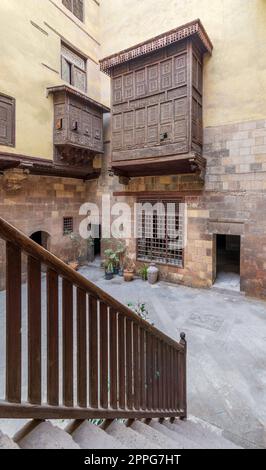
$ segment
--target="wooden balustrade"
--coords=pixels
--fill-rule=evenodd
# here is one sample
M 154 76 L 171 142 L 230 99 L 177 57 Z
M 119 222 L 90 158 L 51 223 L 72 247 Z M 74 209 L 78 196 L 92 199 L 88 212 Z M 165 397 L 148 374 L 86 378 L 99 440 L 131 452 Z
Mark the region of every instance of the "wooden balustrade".
M 181 342 L 176 342 L 151 325 L 40 246 L 5 221 L 0 218 L 0 236 L 6 243 L 6 399 L 0 402 L 0 418 L 6 418 L 69 419 L 104 418 L 108 419 L 121 418 L 186 417 L 187 412 L 186 397 L 186 344 L 185 335 L 181 333 Z M 21 327 L 23 315 L 27 315 L 27 342 L 28 346 L 27 363 L 28 374 L 27 401 L 22 402 L 22 378 L 21 373 L 23 356 Z M 22 312 L 22 253 L 27 257 L 27 312 Z M 45 315 L 47 339 L 42 330 L 43 295 L 46 299 Z M 46 379 L 42 381 L 43 363 L 46 363 Z M 42 265 L 46 267 L 44 275 Z

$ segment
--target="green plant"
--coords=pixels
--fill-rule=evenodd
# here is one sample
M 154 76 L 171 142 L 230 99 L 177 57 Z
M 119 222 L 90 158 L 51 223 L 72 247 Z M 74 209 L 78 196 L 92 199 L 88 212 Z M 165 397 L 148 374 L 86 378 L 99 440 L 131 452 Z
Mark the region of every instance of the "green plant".
M 148 277 L 148 265 L 145 264 L 141 266 L 138 272 L 139 276 L 143 279 L 141 280 L 147 281 Z
M 139 302 L 135 304 L 130 302 L 127 305 L 128 307 L 142 319 L 147 321 L 148 319 L 149 313 L 146 307 L 146 304 L 144 303 Z
M 82 240 L 80 235 L 76 233 L 72 232 L 69 234 L 69 238 L 72 243 L 73 246 L 74 258 L 78 258 L 81 256 L 82 252 L 81 240 Z
M 105 255 L 105 260 L 104 264 L 105 266 L 106 272 L 114 272 L 114 268 L 119 265 L 119 259 L 116 253 L 111 249 L 106 249 L 104 253 Z

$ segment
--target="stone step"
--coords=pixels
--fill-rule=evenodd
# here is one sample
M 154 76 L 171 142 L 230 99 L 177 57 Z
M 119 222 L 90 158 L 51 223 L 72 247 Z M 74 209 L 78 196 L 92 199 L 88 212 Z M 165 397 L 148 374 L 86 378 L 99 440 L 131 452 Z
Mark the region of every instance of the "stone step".
M 78 444 L 80 448 L 85 449 L 123 449 L 125 448 L 120 441 L 116 439 L 109 434 L 104 431 L 101 427 L 94 424 L 89 423 L 88 421 L 83 421 L 71 434 L 73 440 Z M 67 433 L 73 424 L 66 428 Z
M 169 429 L 164 425 L 159 423 L 158 421 L 152 420 L 149 425 L 150 426 L 154 429 L 156 430 L 170 439 L 174 441 L 177 449 L 198 449 L 202 448 L 200 445 L 194 442 L 190 439 L 174 431 Z
M 132 429 L 141 435 L 147 438 L 157 446 L 162 449 L 176 449 L 176 445 L 175 441 L 168 437 L 163 434 L 157 430 L 145 423 L 137 420 L 135 421 L 134 421 L 130 427 L 130 429 Z
M 144 436 L 135 431 L 131 427 L 127 427 L 123 422 L 114 421 L 106 428 L 106 433 L 113 437 L 123 445 L 127 449 L 156 449 L 161 447 L 155 444 L 150 440 L 148 436 Z
M 19 449 L 19 447 L 10 437 L 5 434 L 3 434 L 0 430 L 0 449 Z
M 180 436 L 187 438 L 201 446 L 202 448 L 209 449 L 237 449 L 241 448 L 237 446 L 223 437 L 222 434 L 222 430 L 211 425 L 203 421 L 193 417 L 192 416 L 189 420 L 185 421 L 175 420 L 174 424 L 168 420 L 164 420 L 163 425 Z
M 27 433 L 27 429 L 22 429 L 15 439 L 21 449 L 80 449 L 79 445 L 75 442 L 69 434 L 63 430 L 57 427 L 52 425 L 50 421 L 46 421 L 38 424 L 31 430 Z M 22 436 L 20 439 L 20 435 Z

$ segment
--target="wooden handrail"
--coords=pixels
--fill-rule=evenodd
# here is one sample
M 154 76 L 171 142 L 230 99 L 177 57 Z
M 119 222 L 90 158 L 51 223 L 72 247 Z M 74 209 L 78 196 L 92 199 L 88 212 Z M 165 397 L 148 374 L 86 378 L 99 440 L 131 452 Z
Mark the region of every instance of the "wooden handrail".
M 186 341 L 183 332 L 179 343 L 157 329 L 107 293 L 85 278 L 6 221 L 0 218 L 0 238 L 5 241 L 6 251 L 6 399 L 0 402 L 0 418 L 31 418 L 38 419 L 67 418 L 72 419 L 102 418 L 109 419 L 122 418 L 187 417 L 186 390 Z M 22 382 L 21 371 L 25 353 L 22 349 L 22 317 L 27 314 L 27 339 L 28 399 L 22 404 Z M 44 361 L 42 357 L 43 325 L 43 301 L 46 297 L 46 328 L 47 346 Z M 27 266 L 27 305 L 25 313 L 22 306 L 22 272 Z M 42 264 L 46 267 L 45 282 L 42 282 Z M 42 380 L 44 363 L 46 363 L 46 381 Z M 47 392 L 46 404 L 43 402 L 44 392 Z M 47 291 L 43 297 L 43 288 Z
M 183 349 L 181 345 L 149 323 L 143 319 L 142 319 L 130 309 L 90 281 L 85 278 L 54 255 L 28 237 L 18 229 L 0 217 L 0 238 L 13 243 L 21 248 L 24 252 L 43 263 L 48 267 L 56 271 L 58 275 L 71 281 L 74 285 L 83 289 L 87 292 L 95 296 L 112 308 L 122 313 L 127 317 L 137 322 L 145 329 L 176 349 L 181 350 Z

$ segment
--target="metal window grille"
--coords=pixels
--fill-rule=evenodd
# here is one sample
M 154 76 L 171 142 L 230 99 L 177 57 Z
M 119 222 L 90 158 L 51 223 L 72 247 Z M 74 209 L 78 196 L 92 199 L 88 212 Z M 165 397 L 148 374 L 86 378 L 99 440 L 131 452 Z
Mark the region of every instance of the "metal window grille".
M 146 201 L 138 201 L 142 204 L 149 203 L 153 205 L 159 202 L 163 204 L 164 210 L 164 214 L 161 215 L 159 211 L 146 214 L 143 210 L 138 211 L 137 216 L 137 259 L 140 261 L 157 263 L 183 267 L 184 235 L 184 215 L 180 208 L 181 201 L 172 201 L 166 200 Z M 167 210 L 169 202 L 175 208 L 174 212 Z
M 64 217 L 63 220 L 63 235 L 67 235 L 71 233 L 73 233 L 73 217 Z

